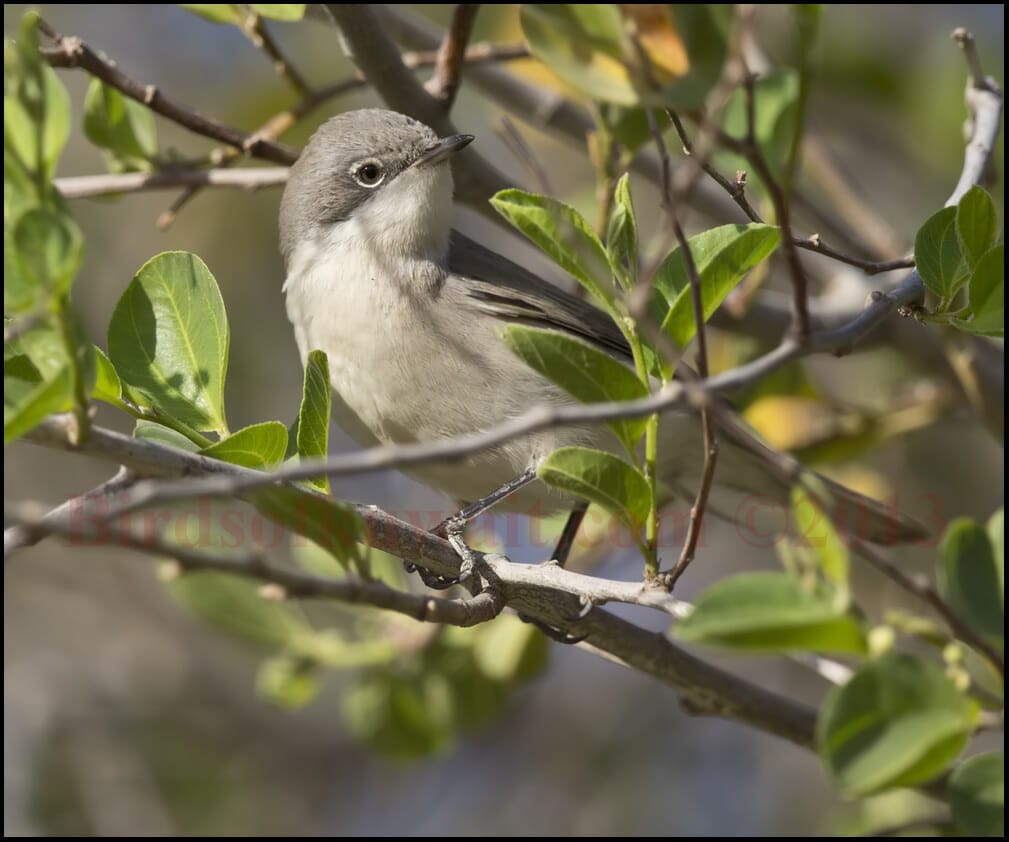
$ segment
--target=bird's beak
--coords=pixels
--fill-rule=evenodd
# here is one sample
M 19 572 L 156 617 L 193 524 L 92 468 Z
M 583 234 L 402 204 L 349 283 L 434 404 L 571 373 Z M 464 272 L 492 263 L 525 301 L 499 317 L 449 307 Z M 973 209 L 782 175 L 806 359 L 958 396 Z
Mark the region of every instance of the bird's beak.
M 440 139 L 429 147 L 414 161 L 413 166 L 427 166 L 439 163 L 471 143 L 474 139 L 474 135 L 460 134 Z

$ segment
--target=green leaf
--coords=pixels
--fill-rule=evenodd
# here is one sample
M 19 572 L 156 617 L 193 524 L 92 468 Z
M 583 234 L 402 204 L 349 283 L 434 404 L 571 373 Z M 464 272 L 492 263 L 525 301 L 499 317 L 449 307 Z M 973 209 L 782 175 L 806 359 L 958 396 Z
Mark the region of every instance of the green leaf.
M 529 680 L 544 670 L 547 656 L 546 636 L 536 633 L 535 627 L 515 616 L 503 614 L 491 622 L 482 624 L 474 630 L 473 655 L 477 668 L 489 679 L 505 683 L 515 683 Z
M 962 256 L 955 223 L 957 208 L 948 207 L 934 213 L 916 233 L 914 253 L 917 269 L 927 287 L 948 302 L 967 279 L 967 268 Z
M 565 447 L 554 451 L 538 467 L 538 477 L 550 485 L 584 498 L 599 505 L 617 516 L 632 530 L 637 530 L 643 524 L 649 510 L 650 492 L 647 480 L 639 471 L 612 454 L 583 447 Z
M 156 129 L 153 113 L 144 105 L 126 97 L 117 90 L 95 78 L 91 81 L 85 98 L 84 129 L 86 136 L 96 145 L 109 151 L 127 169 L 149 169 L 151 159 L 157 155 L 158 148 Z
M 625 290 L 633 288 L 637 282 L 638 270 L 638 253 L 639 249 L 637 223 L 629 186 L 629 176 L 625 173 L 617 183 L 614 193 L 614 204 L 607 231 L 607 247 L 612 265 Z
M 95 346 L 94 351 L 96 362 L 96 382 L 92 393 L 92 397 L 117 406 L 121 404 L 123 397 L 123 386 L 114 366 L 103 351 Z
M 1004 837 L 1004 754 L 1000 752 L 988 752 L 969 759 L 954 771 L 949 782 L 949 799 L 954 823 L 963 834 L 970 837 Z
M 68 363 L 44 379 L 42 375 L 29 357 L 23 354 L 14 356 L 4 361 L 4 446 L 37 426 L 47 415 L 70 408 L 72 380 Z
M 227 434 L 223 402 L 223 387 L 228 357 L 229 329 L 222 299 L 214 277 L 200 258 L 186 252 L 166 252 L 151 259 L 139 271 L 118 302 L 109 325 L 108 353 L 122 380 L 145 395 L 158 410 L 194 428 Z
M 277 707 L 288 710 L 297 710 L 309 704 L 318 694 L 320 688 L 319 665 L 309 659 L 286 653 L 266 660 L 260 665 L 256 680 L 256 688 L 259 695 Z
M 617 360 L 586 342 L 569 335 L 555 331 L 511 323 L 505 329 L 502 337 L 510 349 L 529 366 L 551 380 L 575 398 L 584 403 L 630 400 L 647 396 L 648 389 L 631 370 Z M 647 422 L 642 419 L 610 422 L 610 426 L 627 449 L 632 451 L 644 431 Z
M 90 342 L 86 341 L 83 326 L 74 314 L 69 313 L 66 325 L 69 335 L 65 337 L 47 323 L 31 328 L 14 342 L 5 344 L 4 417 L 5 445 L 35 427 L 46 415 L 71 409 L 73 403 L 73 382 L 68 350 L 68 342 L 77 355 L 85 390 L 90 391 L 94 376 L 94 358 L 90 353 Z
M 239 10 L 235 4 L 179 4 L 180 8 L 184 9 L 210 22 L 221 24 L 241 24 L 241 16 Z
M 43 61 L 39 52 L 38 13 L 29 11 L 23 18 L 18 32 L 15 67 L 8 67 L 8 53 L 5 48 L 5 72 L 4 131 L 5 149 L 10 148 L 28 172 L 38 174 L 42 184 L 50 181 L 63 148 L 69 135 L 70 115 L 69 95 L 54 71 Z
M 288 434 L 286 426 L 278 421 L 268 421 L 243 428 L 200 451 L 204 455 L 234 464 L 254 469 L 264 469 L 280 464 L 283 460 L 287 448 Z
M 971 315 L 969 320 L 954 319 L 954 323 L 957 327 L 975 334 L 1000 337 L 1004 336 L 1004 245 L 1000 244 L 990 250 L 979 260 L 969 283 L 969 296 Z
M 172 596 L 198 617 L 225 633 L 265 648 L 277 648 L 287 646 L 313 632 L 296 608 L 287 603 L 264 599 L 259 593 L 260 585 L 234 576 L 215 572 L 193 572 L 176 577 L 166 583 Z
M 581 284 L 602 303 L 609 304 L 614 296 L 609 259 L 600 241 L 584 218 L 573 208 L 557 200 L 515 189 L 498 192 L 490 201 L 499 213 Z
M 253 490 L 247 497 L 265 515 L 296 533 L 310 539 L 321 546 L 342 562 L 356 561 L 358 557 L 358 542 L 363 540 L 364 532 L 363 523 L 355 510 L 351 507 L 316 493 L 292 486 L 274 486 Z
M 862 796 L 893 787 L 914 785 L 936 778 L 962 750 L 968 739 L 977 716 L 977 705 L 962 694 L 937 664 L 917 656 L 889 654 L 862 666 L 844 686 L 832 689 L 819 713 L 817 740 L 821 756 L 842 792 L 848 795 Z
M 263 17 L 278 21 L 289 22 L 294 22 L 299 21 L 304 17 L 306 6 L 305 4 L 275 4 L 271 5 L 253 4 L 249 7 Z
M 995 205 L 991 197 L 983 188 L 975 185 L 962 197 L 957 207 L 955 222 L 957 235 L 961 252 L 969 267 L 973 269 L 981 258 L 995 245 L 997 232 L 997 215 Z
M 182 433 L 158 423 L 139 418 L 136 422 L 133 434 L 134 438 L 150 441 L 187 452 L 198 453 L 200 448 Z
M 314 350 L 309 354 L 305 367 L 303 394 L 299 412 L 297 431 L 297 453 L 301 459 L 326 459 L 328 452 L 328 440 L 331 411 L 331 383 L 329 375 L 328 360 L 324 351 Z M 324 493 L 330 493 L 330 485 L 327 477 L 321 477 L 309 483 Z
M 750 651 L 786 652 L 799 650 L 864 654 L 867 646 L 859 622 L 839 608 L 831 592 L 815 593 L 806 588 L 794 577 L 776 572 L 755 572 L 736 575 L 720 581 L 701 594 L 689 616 L 675 627 L 675 635 L 682 640 L 712 644 Z
M 38 207 L 25 212 L 16 223 L 13 236 L 15 277 L 5 276 L 5 312 L 21 312 L 46 298 L 53 298 L 66 294 L 79 268 L 83 255 L 83 237 L 77 225 L 69 215 L 48 207 Z
M 451 744 L 458 725 L 450 681 L 439 670 L 403 675 L 388 669 L 368 673 L 343 696 L 343 714 L 347 728 L 354 736 L 382 754 L 399 759 L 414 759 L 446 750 Z
M 949 524 L 940 547 L 940 561 L 937 580 L 940 591 L 960 619 L 1001 647 L 1004 625 L 1003 585 L 1004 572 L 988 533 L 984 527 L 966 518 L 959 518 Z
M 1004 589 L 1004 509 L 1000 508 L 991 517 L 987 525 L 987 530 L 993 550 L 998 578 L 998 589 L 1001 594 Z
M 721 226 L 691 237 L 688 242 L 700 279 L 705 322 L 711 316 L 728 294 L 747 273 L 773 252 L 780 242 L 780 231 L 776 226 L 754 223 Z M 687 269 L 681 251 L 677 248 L 667 256 L 656 273 L 652 313 L 663 329 L 683 349 L 696 333 Z
M 827 578 L 847 594 L 849 563 L 848 552 L 833 525 L 829 516 L 806 490 L 799 486 L 794 486 L 791 493 L 791 503 L 795 519 L 798 545 L 811 548 L 814 552 L 820 567 Z M 815 489 L 821 500 L 829 500 L 829 493 L 824 486 L 823 490 Z

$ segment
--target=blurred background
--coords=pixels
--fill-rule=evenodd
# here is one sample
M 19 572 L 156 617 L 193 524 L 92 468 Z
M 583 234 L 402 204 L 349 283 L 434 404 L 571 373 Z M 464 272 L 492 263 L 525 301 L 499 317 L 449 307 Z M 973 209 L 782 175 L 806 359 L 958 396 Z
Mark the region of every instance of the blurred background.
M 299 709 L 284 709 L 255 690 L 264 651 L 209 627 L 167 594 L 152 563 L 119 550 L 72 549 L 52 540 L 18 555 L 4 570 L 4 797 L 5 835 L 695 834 L 762 835 L 856 832 L 876 822 L 897 823 L 921 808 L 913 796 L 897 794 L 850 806 L 836 798 L 815 755 L 734 723 L 689 717 L 667 687 L 574 648 L 549 644 L 547 669 L 510 695 L 479 728 L 446 727 L 425 757 L 417 749 L 362 742 L 360 707 L 370 699 L 360 670 L 325 670 L 315 699 Z M 870 206 L 902 255 L 922 221 L 943 204 L 961 168 L 965 70 L 949 32 L 961 24 L 976 33 L 985 70 L 1003 81 L 1004 7 L 997 5 L 898 6 L 827 6 L 815 51 L 808 126 L 852 191 Z M 178 194 L 168 191 L 72 205 L 88 243 L 74 297 L 99 345 L 115 303 L 137 268 L 160 250 L 183 249 L 202 255 L 220 283 L 232 332 L 226 400 L 233 427 L 297 414 L 302 370 L 284 311 L 275 227 L 280 190 L 246 193 L 206 190 L 187 206 L 166 232 L 154 223 Z M 858 417 L 892 417 L 896 396 L 923 411 L 925 422 L 893 426 L 869 451 L 856 444 L 833 453 L 824 468 L 867 491 L 898 497 L 901 508 L 926 520 L 966 515 L 985 520 L 1002 502 L 1003 450 L 953 394 L 891 349 L 818 361 L 786 374 L 816 387 L 816 407 L 795 402 L 796 391 L 748 395 L 749 420 L 781 444 L 801 448 L 824 406 Z M 174 6 L 41 6 L 42 14 L 59 32 L 76 35 L 116 60 L 126 72 L 227 123 L 251 130 L 295 98 L 237 28 L 214 25 Z M 16 443 L 5 451 L 5 498 L 57 503 L 106 479 L 106 466 Z M 595 179 L 583 149 L 514 120 L 550 178 L 551 191 L 592 214 Z M 351 73 L 331 27 L 308 21 L 270 28 L 310 81 L 321 85 Z M 729 571 L 774 566 L 774 553 L 743 546 L 732 529 L 712 523 L 701 556 L 676 593 L 686 599 Z M 521 183 L 530 184 L 529 172 L 501 137 L 499 108 L 465 83 L 454 112 L 459 129 L 477 134 L 481 152 Z M 396 473 L 335 483 L 335 495 L 379 505 L 395 512 L 447 512 L 452 504 Z M 781 660 L 704 655 L 775 690 L 816 704 L 825 685 L 807 670 Z M 105 161 L 79 130 L 86 75 L 62 70 L 73 103 L 75 127 L 58 175 L 102 173 Z M 462 210 L 459 224 L 561 284 L 565 279 L 501 228 Z M 768 6 L 758 13 L 757 40 L 773 60 L 786 61 L 795 47 L 782 10 Z M 625 551 L 607 552 L 603 533 L 580 561 L 602 575 L 629 579 L 640 575 L 640 562 Z M 518 41 L 517 6 L 483 7 L 473 41 Z M 296 146 L 329 114 L 379 102 L 365 89 L 332 102 L 283 139 Z M 901 601 L 889 585 L 856 565 L 856 589 L 868 609 Z M 212 146 L 159 119 L 160 146 L 200 155 Z M 496 539 L 519 561 L 539 559 L 526 528 L 511 536 L 499 527 Z M 760 349 L 727 333 L 715 342 L 722 368 Z M 819 276 L 825 287 L 839 283 L 860 301 L 871 287 L 828 264 Z M 653 184 L 632 181 L 639 217 L 660 216 Z M 395 669 L 418 670 L 417 630 L 406 634 Z M 934 551 L 920 548 L 901 555 L 907 565 L 930 570 Z M 557 84 L 531 61 L 512 66 L 538 85 Z M 5 37 L 11 37 L 26 6 L 4 6 Z M 106 407 L 99 422 L 127 431 L 131 424 Z M 425 6 L 417 10 L 443 25 L 451 6 Z M 993 194 L 1002 210 L 1001 139 Z M 693 230 L 728 221 L 695 215 Z M 335 430 L 333 450 L 355 446 Z

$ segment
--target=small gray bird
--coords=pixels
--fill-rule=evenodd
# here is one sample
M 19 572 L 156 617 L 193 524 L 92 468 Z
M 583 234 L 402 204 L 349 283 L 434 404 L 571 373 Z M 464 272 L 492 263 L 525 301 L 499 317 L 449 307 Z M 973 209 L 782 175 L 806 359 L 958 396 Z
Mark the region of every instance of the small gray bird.
M 508 322 L 538 325 L 576 335 L 630 365 L 630 349 L 609 316 L 451 230 L 454 189 L 449 159 L 474 139 L 466 134 L 441 139 L 428 127 L 399 113 L 371 108 L 340 114 L 318 128 L 292 169 L 280 208 L 280 243 L 286 266 L 286 306 L 303 360 L 315 348 L 328 354 L 335 420 L 361 444 L 424 442 L 486 429 L 538 405 L 568 405 L 574 400 L 511 353 L 499 336 Z M 539 516 L 583 507 L 577 500 L 532 478 L 535 466 L 558 446 L 583 445 L 619 452 L 619 443 L 607 427 L 557 428 L 525 436 L 457 461 L 416 466 L 408 473 L 464 503 L 474 502 L 511 483 L 516 489 L 499 504 L 505 509 Z M 658 473 L 670 495 L 692 499 L 703 463 L 701 425 L 694 411 L 666 413 L 661 422 Z M 714 495 L 715 510 L 732 517 L 740 500 L 752 497 L 787 502 L 790 488 L 770 475 L 764 462 L 752 451 L 722 439 L 715 489 L 732 496 Z M 833 483 L 828 483 L 836 504 L 854 532 L 868 540 L 890 542 L 920 538 L 921 528 L 877 503 Z

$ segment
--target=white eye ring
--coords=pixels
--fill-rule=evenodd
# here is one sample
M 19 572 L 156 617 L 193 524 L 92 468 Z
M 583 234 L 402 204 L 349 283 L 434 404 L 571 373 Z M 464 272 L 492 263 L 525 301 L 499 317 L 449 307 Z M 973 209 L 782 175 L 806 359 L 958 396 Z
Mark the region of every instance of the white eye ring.
M 355 164 L 351 172 L 352 177 L 360 186 L 371 189 L 378 187 L 384 181 L 385 175 L 384 169 L 379 161 L 369 159 Z

